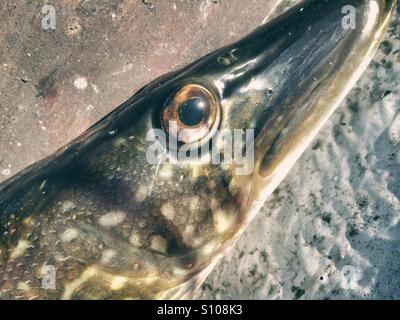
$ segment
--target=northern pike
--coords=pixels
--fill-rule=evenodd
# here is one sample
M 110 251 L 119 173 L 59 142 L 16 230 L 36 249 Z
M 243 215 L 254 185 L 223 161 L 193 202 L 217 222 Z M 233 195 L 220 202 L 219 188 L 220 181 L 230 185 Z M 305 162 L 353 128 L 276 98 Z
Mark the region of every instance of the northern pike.
M 72 142 L 49 157 L 29 167 L 0 185 L 0 299 L 163 299 L 190 298 L 225 252 L 232 246 L 347 94 L 371 61 L 385 33 L 397 0 L 305 0 L 273 18 L 239 41 L 215 51 L 178 71 L 167 74 L 150 83 Z M 245 173 L 238 171 L 238 164 L 233 161 L 209 162 L 206 145 L 211 145 L 215 135 L 224 130 L 252 130 L 253 139 L 248 139 L 239 153 L 253 153 L 253 159 L 244 157 Z M 175 147 L 190 146 L 185 151 L 201 148 L 202 152 L 197 158 L 182 162 L 175 157 L 176 151 L 169 143 L 163 143 L 163 157 L 174 161 L 149 162 L 148 151 L 155 142 L 149 140 L 149 131 L 165 132 L 168 141 L 178 138 Z M 219 149 L 221 158 L 229 158 L 226 149 Z M 175 131 L 171 130 L 171 122 L 176 125 Z

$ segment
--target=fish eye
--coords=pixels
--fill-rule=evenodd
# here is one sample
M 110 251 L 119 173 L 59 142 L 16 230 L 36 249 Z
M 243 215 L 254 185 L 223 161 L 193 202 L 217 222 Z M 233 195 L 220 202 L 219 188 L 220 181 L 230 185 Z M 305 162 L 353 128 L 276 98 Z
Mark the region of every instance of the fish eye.
M 162 113 L 162 123 L 164 130 L 170 134 L 174 133 L 175 137 L 179 143 L 189 144 L 202 141 L 208 137 L 218 126 L 219 122 L 220 108 L 216 98 L 208 89 L 198 84 L 188 84 L 179 89 L 168 101 Z M 176 128 L 171 128 L 172 123 Z

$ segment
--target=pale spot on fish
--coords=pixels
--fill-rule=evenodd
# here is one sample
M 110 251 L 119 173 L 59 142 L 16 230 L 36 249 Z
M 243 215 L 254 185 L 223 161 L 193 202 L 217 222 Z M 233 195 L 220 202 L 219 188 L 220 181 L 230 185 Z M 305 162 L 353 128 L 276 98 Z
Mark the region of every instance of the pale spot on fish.
M 219 244 L 215 241 L 212 241 L 207 244 L 202 248 L 201 253 L 202 255 L 207 256 L 213 253 L 217 248 Z
M 121 137 L 119 139 L 118 137 L 115 141 L 115 145 L 120 147 L 123 146 L 127 146 L 127 142 L 126 144 L 127 140 L 125 138 Z
M 173 174 L 172 166 L 170 165 L 164 165 L 159 171 L 159 175 L 161 178 L 166 179 L 172 178 Z
M 70 242 L 78 237 L 78 230 L 72 228 L 65 230 L 62 234 L 60 238 L 62 239 L 60 240 L 66 243 Z
M 151 249 L 160 253 L 164 253 L 166 252 L 167 242 L 163 237 L 159 236 L 153 236 L 151 240 L 151 246 L 150 244 Z
M 133 232 L 130 237 L 129 240 L 129 242 L 133 245 L 138 247 L 142 245 L 142 242 L 139 235 L 135 232 Z
M 19 241 L 16 247 L 14 247 L 10 255 L 11 259 L 14 259 L 22 256 L 30 246 L 30 244 L 28 241 L 24 240 L 19 240 Z
M 215 228 L 218 233 L 223 233 L 227 231 L 231 228 L 234 223 L 234 219 L 233 217 L 222 210 L 218 210 L 213 214 L 213 218 L 214 226 Z
M 74 203 L 71 201 L 66 201 L 62 203 L 61 206 L 62 213 L 68 212 L 69 211 L 75 208 L 76 207 Z
M 134 263 L 133 267 L 133 271 L 134 270 L 136 271 L 140 269 L 140 265 L 138 263 Z
M 239 187 L 238 182 L 236 179 L 232 179 L 229 185 L 229 190 L 231 194 L 235 194 L 239 191 Z
M 111 263 L 113 259 L 114 259 L 117 254 L 115 250 L 109 249 L 103 251 L 101 258 L 101 263 L 103 264 L 107 264 Z
M 135 195 L 135 198 L 138 203 L 143 202 L 146 198 L 148 193 L 147 188 L 146 186 L 140 185 Z
M 189 201 L 189 209 L 190 211 L 194 211 L 198 209 L 199 207 L 199 198 L 197 197 L 191 197 Z
M 173 270 L 173 274 L 177 276 L 184 276 L 188 274 L 188 271 L 184 269 L 180 268 L 174 268 Z
M 22 222 L 23 225 L 28 226 L 33 226 L 35 222 L 33 218 L 31 217 L 33 216 L 28 216 L 30 217 L 25 218 Z
M 200 175 L 200 170 L 199 166 L 195 165 L 192 165 L 190 166 L 191 170 L 191 180 L 193 181 L 197 180 L 197 179 Z
M 213 198 L 212 198 L 210 202 L 210 208 L 214 211 L 218 209 L 219 207 L 219 203 L 217 199 Z
M 19 282 L 17 288 L 19 290 L 27 291 L 31 290 L 30 286 L 25 282 Z
M 175 213 L 175 211 L 171 204 L 164 204 L 161 208 L 161 214 L 169 220 L 173 220 Z
M 114 227 L 120 224 L 125 220 L 126 216 L 127 215 L 123 212 L 119 211 L 112 211 L 114 212 L 110 212 L 101 216 L 99 220 L 99 224 L 104 227 Z
M 209 183 L 209 188 L 211 189 L 215 189 L 216 188 L 216 184 L 215 181 L 211 180 Z
M 193 239 L 194 230 L 194 226 L 192 225 L 187 225 L 184 230 L 182 235 L 183 241 L 187 244 L 188 244 L 192 243 Z
M 114 291 L 121 290 L 125 285 L 127 281 L 128 280 L 124 277 L 119 276 L 115 277 L 114 277 L 111 282 L 110 289 Z
M 94 267 L 88 267 L 82 274 L 79 278 L 65 285 L 65 290 L 62 297 L 63 300 L 70 299 L 77 290 L 78 290 L 91 278 L 96 275 L 97 271 Z
M 143 279 L 143 283 L 147 285 L 150 285 L 154 283 L 158 280 L 158 277 L 156 276 L 147 276 L 147 277 Z

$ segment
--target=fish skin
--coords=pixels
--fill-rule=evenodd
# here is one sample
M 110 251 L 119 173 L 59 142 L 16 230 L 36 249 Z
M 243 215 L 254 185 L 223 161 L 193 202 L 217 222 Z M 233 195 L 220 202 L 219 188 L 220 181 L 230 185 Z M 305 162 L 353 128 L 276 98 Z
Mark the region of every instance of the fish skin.
M 382 38 L 396 4 L 395 0 L 343 0 L 327 1 L 309 0 L 301 3 L 263 25 L 238 42 L 220 49 L 182 69 L 155 80 L 64 148 L 48 158 L 33 165 L 0 185 L 0 299 L 130 299 L 189 298 L 224 253 L 231 247 L 319 130 L 367 67 Z M 196 163 L 188 165 L 167 164 L 153 165 L 146 161 L 146 132 L 159 125 L 157 121 L 168 98 L 182 86 L 191 83 L 203 84 L 218 98 L 222 113 L 220 129 L 254 129 L 255 168 L 251 175 L 235 175 L 235 165 L 207 165 Z M 353 5 L 357 10 L 357 29 L 345 31 L 341 25 L 343 16 L 341 9 L 346 5 Z M 41 288 L 45 265 L 55 266 L 56 289 Z M 215 224 L 223 216 L 228 227 L 221 231 Z

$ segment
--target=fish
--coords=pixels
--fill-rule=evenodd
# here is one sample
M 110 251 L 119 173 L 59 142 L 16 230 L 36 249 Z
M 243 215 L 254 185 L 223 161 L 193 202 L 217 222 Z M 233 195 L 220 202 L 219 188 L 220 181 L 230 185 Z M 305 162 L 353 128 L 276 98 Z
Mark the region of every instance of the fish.
M 190 299 L 225 253 L 232 248 L 243 232 L 368 66 L 382 40 L 396 5 L 396 0 L 304 0 L 268 20 L 242 39 L 215 51 L 181 69 L 155 79 L 77 138 L 51 156 L 36 163 L 0 184 L 0 299 Z

